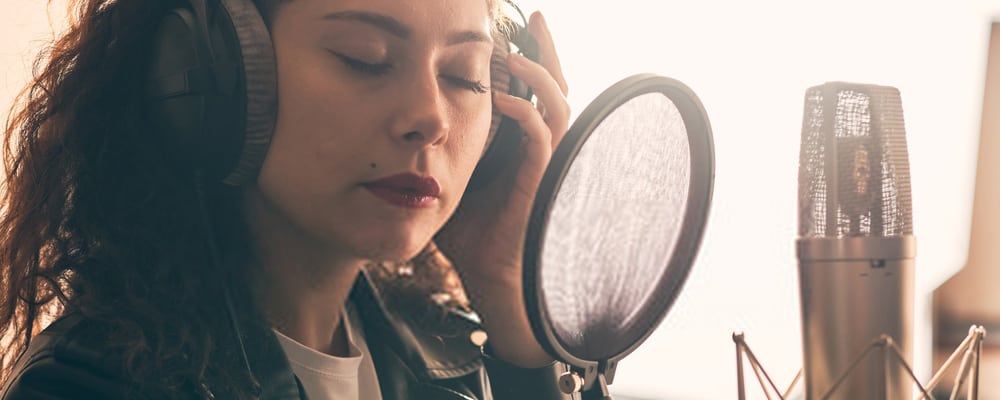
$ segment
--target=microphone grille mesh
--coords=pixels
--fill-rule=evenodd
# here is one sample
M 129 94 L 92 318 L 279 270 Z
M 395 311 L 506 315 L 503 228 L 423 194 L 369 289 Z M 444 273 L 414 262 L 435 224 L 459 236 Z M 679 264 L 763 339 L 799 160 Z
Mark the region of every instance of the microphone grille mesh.
M 888 237 L 912 234 L 912 209 L 908 159 L 901 101 L 899 91 L 893 87 L 836 82 L 808 88 L 805 99 L 799 171 L 799 237 Z

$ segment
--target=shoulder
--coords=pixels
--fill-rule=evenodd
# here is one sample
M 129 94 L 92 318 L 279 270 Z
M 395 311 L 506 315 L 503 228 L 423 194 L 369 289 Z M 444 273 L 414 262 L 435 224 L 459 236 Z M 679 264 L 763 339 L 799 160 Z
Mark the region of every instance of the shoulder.
M 75 314 L 69 314 L 58 319 L 41 333 L 33 337 L 27 351 L 20 356 L 11 373 L 8 385 L 3 389 L 2 400 L 45 398 L 49 399 L 90 398 L 115 399 L 134 398 L 135 393 L 129 393 L 129 387 L 121 377 L 121 360 L 102 343 L 107 327 Z

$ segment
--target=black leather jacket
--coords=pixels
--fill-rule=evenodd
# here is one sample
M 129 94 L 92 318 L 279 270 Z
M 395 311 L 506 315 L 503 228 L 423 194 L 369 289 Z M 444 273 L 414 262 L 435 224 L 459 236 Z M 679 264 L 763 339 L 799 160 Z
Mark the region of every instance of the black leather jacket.
M 564 370 L 560 363 L 537 369 L 521 369 L 484 355 L 468 336 L 480 326 L 472 320 L 457 313 L 450 315 L 461 328 L 459 334 L 445 336 L 430 334 L 407 323 L 404 316 L 388 310 L 375 294 L 369 280 L 361 276 L 350 297 L 358 308 L 384 400 L 422 399 L 457 400 L 571 399 L 557 389 L 557 376 Z M 29 348 L 15 366 L 13 379 L 3 391 L 2 400 L 29 399 L 116 399 L 133 398 L 136 394 L 128 392 L 128 383 L 120 378 L 121 360 L 109 355 L 100 348 L 93 321 L 72 313 L 60 318 L 33 339 Z M 243 326 L 247 355 L 254 374 L 262 385 L 261 400 L 291 400 L 306 399 L 274 334 L 268 326 Z M 192 390 L 192 399 L 214 399 L 209 390 Z

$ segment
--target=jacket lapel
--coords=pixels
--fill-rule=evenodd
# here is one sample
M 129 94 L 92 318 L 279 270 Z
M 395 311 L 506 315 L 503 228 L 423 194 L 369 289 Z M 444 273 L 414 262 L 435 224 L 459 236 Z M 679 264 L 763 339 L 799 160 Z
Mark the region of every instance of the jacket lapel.
M 482 366 L 481 349 L 470 341 L 470 333 L 481 328 L 477 322 L 456 312 L 443 311 L 440 316 L 420 316 L 398 311 L 386 304 L 367 272 L 363 271 L 355 282 L 351 297 L 361 316 L 361 323 L 377 372 L 384 400 L 411 399 L 479 399 Z M 442 318 L 438 321 L 418 321 L 417 318 Z

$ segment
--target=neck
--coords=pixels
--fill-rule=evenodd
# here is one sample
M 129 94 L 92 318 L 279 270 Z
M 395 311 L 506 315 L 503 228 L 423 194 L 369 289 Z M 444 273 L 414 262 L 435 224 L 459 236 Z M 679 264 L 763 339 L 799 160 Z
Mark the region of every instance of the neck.
M 328 244 L 319 243 L 305 232 L 295 226 L 257 196 L 257 200 L 250 199 L 247 203 L 247 215 L 253 236 L 257 266 L 249 270 L 255 271 L 253 289 L 257 302 L 273 327 L 286 336 L 312 349 L 335 356 L 347 357 L 349 353 L 345 327 L 341 318 L 349 294 L 357 275 L 364 264 L 364 260 L 342 256 L 344 252 L 333 251 Z

